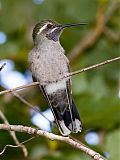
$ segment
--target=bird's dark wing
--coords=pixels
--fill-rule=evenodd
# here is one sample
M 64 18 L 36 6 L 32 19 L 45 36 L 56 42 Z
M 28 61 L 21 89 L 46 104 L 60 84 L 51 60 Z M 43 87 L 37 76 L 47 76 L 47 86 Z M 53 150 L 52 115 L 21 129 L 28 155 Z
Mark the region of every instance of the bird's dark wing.
M 72 98 L 70 86 L 70 80 L 67 80 L 66 84 L 66 88 L 61 90 L 57 90 L 57 91 L 51 94 L 48 94 L 45 86 L 41 86 L 41 90 L 43 93 L 46 99 L 50 106 L 55 119 L 57 125 L 62 135 L 66 136 L 73 132 L 78 133 L 76 132 L 81 131 L 81 122 L 79 116 L 79 114 Z
M 40 86 L 41 90 L 45 97 L 51 109 L 55 119 L 57 125 L 62 135 L 66 136 L 70 134 L 71 132 L 69 128 L 67 127 L 71 122 L 71 115 L 68 108 L 68 101 L 66 104 L 66 97 L 67 99 L 66 92 L 65 90 L 60 90 L 55 93 L 54 93 L 50 95 L 47 92 L 45 88 L 45 86 L 41 86 L 41 88 Z

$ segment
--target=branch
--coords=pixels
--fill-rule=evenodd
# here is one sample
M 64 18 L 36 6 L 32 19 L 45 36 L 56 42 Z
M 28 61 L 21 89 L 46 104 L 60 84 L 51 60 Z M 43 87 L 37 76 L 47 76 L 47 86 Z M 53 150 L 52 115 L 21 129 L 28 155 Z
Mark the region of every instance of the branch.
M 115 57 L 117 58 L 110 59 L 102 62 L 94 65 L 92 66 L 87 67 L 77 71 L 75 71 L 63 76 L 61 79 L 63 79 L 67 77 L 73 76 L 80 73 L 85 72 L 92 69 L 97 68 L 106 64 L 111 63 L 115 61 L 120 60 L 120 57 Z M 2 91 L 1 90 L 0 95 L 1 95 L 12 92 L 22 89 L 37 85 L 41 84 L 38 82 L 34 82 L 32 83 L 31 83 L 27 85 L 25 85 L 11 89 Z
M 107 23 L 110 19 L 116 10 L 118 10 L 120 6 L 120 1 L 119 0 L 115 0 L 113 1 L 112 1 L 110 5 L 109 4 L 107 11 L 106 9 L 105 18 L 105 23 Z
M 71 61 L 73 61 L 88 48 L 94 44 L 100 36 L 103 31 L 104 25 L 104 19 L 103 12 L 103 8 L 99 7 L 96 19 L 96 24 L 95 28 L 90 30 L 86 36 L 84 36 L 84 38 L 78 42 L 78 43 L 68 54 L 68 59 Z
M 19 146 L 22 150 L 23 152 L 25 157 L 27 157 L 28 153 L 27 149 L 26 148 L 22 143 L 21 145 L 17 138 L 15 134 L 15 131 L 10 131 L 9 129 L 9 132 L 11 136 L 18 147 Z M 4 122 L 6 125 L 9 125 L 9 123 L 7 119 L 4 114 L 3 114 L 1 110 L 0 111 L 0 117 Z M 4 152 L 5 150 L 7 146 L 7 144 L 3 150 Z M 9 145 L 8 144 L 8 146 L 9 146 Z
M 64 142 L 72 146 L 73 147 L 78 149 L 84 152 L 88 155 L 92 157 L 95 160 L 105 160 L 105 158 L 103 157 L 98 153 L 89 148 L 81 143 L 79 143 L 71 138 L 69 137 L 65 137 L 53 134 L 54 133 L 49 133 L 45 131 L 40 130 L 33 128 L 25 126 L 19 125 L 12 125 L 0 124 L 0 129 L 9 131 L 22 132 L 34 135 L 41 136 L 42 136 L 51 140 L 55 140 Z
M 105 10 L 104 5 L 100 4 L 97 11 L 96 21 L 96 25 L 93 29 L 89 31 L 87 35 L 81 40 L 78 43 L 68 54 L 68 56 L 69 60 L 73 62 L 75 59 L 87 49 L 93 45 L 98 39 L 104 31 L 105 26 L 107 26 L 107 24 L 110 19 L 114 13 L 120 6 L 120 1 L 117 0 L 115 1 L 116 0 L 112 1 L 108 8 L 106 9 Z

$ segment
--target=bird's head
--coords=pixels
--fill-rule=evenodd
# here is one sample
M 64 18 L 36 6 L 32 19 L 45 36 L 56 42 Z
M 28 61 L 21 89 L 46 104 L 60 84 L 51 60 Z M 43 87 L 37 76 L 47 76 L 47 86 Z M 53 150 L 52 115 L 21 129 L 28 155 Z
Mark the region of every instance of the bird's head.
M 33 35 L 32 33 L 33 37 L 33 41 L 35 42 L 41 40 L 43 40 L 44 38 L 48 38 L 47 39 L 55 41 L 55 42 L 59 40 L 60 35 L 64 28 L 68 27 L 81 25 L 85 25 L 86 23 L 70 24 L 60 24 L 52 20 L 44 20 L 36 24 L 33 30 Z

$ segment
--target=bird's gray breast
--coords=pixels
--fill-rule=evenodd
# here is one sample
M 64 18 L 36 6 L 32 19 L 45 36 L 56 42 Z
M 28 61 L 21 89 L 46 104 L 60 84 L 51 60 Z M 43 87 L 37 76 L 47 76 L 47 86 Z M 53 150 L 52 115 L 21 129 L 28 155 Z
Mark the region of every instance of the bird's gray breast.
M 64 54 L 64 50 L 58 42 L 55 42 L 48 40 L 49 43 L 48 44 L 44 43 L 38 47 L 33 49 L 30 54 L 29 57 L 29 61 L 31 65 L 30 67 L 32 72 L 33 78 L 34 76 L 37 81 L 40 81 L 41 85 L 45 85 L 49 82 L 54 82 L 59 81 L 59 79 L 65 75 L 65 74 L 69 72 L 68 65 L 68 60 Z

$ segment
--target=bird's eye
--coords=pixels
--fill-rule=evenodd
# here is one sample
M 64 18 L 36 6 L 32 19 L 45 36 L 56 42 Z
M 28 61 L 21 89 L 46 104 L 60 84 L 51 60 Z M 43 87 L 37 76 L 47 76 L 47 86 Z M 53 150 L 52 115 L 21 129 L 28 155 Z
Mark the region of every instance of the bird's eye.
M 47 28 L 50 28 L 48 29 L 52 28 L 52 25 L 51 24 L 47 24 Z

